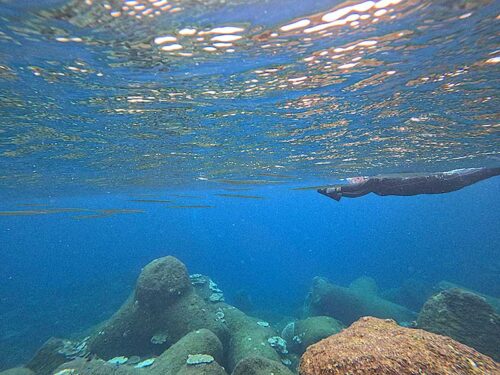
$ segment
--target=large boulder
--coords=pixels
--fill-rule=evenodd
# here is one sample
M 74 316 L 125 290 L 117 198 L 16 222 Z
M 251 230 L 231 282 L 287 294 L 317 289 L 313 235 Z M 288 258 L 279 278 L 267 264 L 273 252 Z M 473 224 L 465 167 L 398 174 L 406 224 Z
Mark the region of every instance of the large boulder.
M 482 353 L 490 356 L 496 360 L 500 360 L 500 315 L 497 314 L 492 306 L 482 297 L 468 291 L 456 288 L 452 288 L 443 291 L 435 295 L 428 300 L 423 307 L 419 315 L 417 322 L 418 327 L 434 333 L 445 335 L 474 348 Z
M 366 278 L 355 281 L 347 288 L 333 284 L 324 278 L 316 277 L 313 281 L 312 287 L 306 301 L 306 313 L 310 316 L 331 316 L 341 321 L 345 324 L 349 324 L 363 316 L 369 315 L 381 318 L 390 318 L 400 322 L 410 322 L 416 319 L 417 314 L 400 305 L 394 303 L 379 297 L 376 293 L 376 287 L 373 281 Z
M 183 367 L 187 362 L 190 355 L 206 355 L 210 356 L 218 363 L 222 363 L 223 359 L 223 347 L 221 342 L 214 333 L 206 329 L 201 329 L 189 333 L 182 338 L 163 353 L 157 358 L 152 366 L 148 369 L 150 374 L 156 375 L 176 375 Z
M 155 310 L 159 311 L 167 308 L 171 305 L 183 295 L 191 289 L 191 282 L 185 265 L 174 257 L 168 256 L 167 257 L 156 259 L 144 267 L 138 278 L 135 291 L 135 300 L 140 306 L 149 310 Z
M 434 288 L 434 293 L 440 292 L 445 290 L 457 288 L 476 294 L 484 298 L 488 304 L 489 304 L 494 308 L 496 313 L 500 315 L 500 298 L 493 297 L 493 296 L 482 293 L 448 281 L 443 280 L 436 284 Z
M 344 327 L 340 322 L 333 318 L 326 316 L 315 316 L 289 323 L 282 331 L 281 336 L 287 341 L 287 345 L 290 350 L 295 353 L 301 355 L 303 354 L 307 347 L 323 339 L 340 332 Z
M 293 373 L 286 367 L 282 364 L 278 362 L 269 359 L 256 356 L 245 358 L 238 363 L 233 371 L 232 375 L 271 375 L 269 374 L 278 375 L 293 375 Z
M 104 359 L 122 355 L 129 356 L 159 355 L 178 340 L 191 331 L 203 328 L 212 330 L 224 343 L 227 339 L 228 330 L 223 322 L 217 318 L 215 308 L 196 293 L 192 285 L 185 266 L 174 257 L 168 256 L 153 261 L 144 268 L 139 276 L 135 290 L 121 308 L 90 337 L 88 345 L 90 352 Z
M 301 359 L 300 368 L 300 375 L 339 375 L 352 374 L 375 375 L 412 375 L 416 374 L 439 375 L 460 375 L 496 374 L 500 373 L 500 365 L 490 358 L 452 339 L 421 330 L 405 328 L 397 325 L 393 320 L 384 320 L 365 316 L 340 333 L 323 340 L 309 347 Z

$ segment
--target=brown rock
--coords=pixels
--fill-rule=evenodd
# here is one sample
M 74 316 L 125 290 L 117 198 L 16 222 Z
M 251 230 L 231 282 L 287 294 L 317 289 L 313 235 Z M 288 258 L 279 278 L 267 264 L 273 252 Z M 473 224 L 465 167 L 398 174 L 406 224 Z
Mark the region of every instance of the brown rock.
M 450 338 L 434 334 L 421 330 L 400 327 L 392 320 L 384 320 L 371 317 L 364 317 L 354 323 L 347 329 L 340 333 L 323 340 L 309 347 L 301 359 L 300 368 L 300 375 L 358 375 L 411 375 L 415 374 L 438 375 L 455 375 L 500 374 L 500 364 L 469 347 L 459 343 Z

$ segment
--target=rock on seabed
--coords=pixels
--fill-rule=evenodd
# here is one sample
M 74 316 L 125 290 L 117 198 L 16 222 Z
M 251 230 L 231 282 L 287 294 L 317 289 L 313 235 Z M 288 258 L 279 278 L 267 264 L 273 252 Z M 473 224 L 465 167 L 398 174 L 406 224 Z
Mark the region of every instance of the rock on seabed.
M 493 307 L 487 303 L 486 299 L 478 295 L 468 291 L 457 288 L 452 288 L 441 292 L 433 296 L 426 302 L 421 311 L 417 321 L 418 327 L 437 334 L 448 336 L 464 344 L 472 347 L 496 360 L 500 360 L 500 315 L 496 313 Z
M 301 375 L 343 375 L 347 374 L 372 375 L 411 375 L 415 374 L 438 375 L 476 375 L 480 374 L 489 375 L 500 374 L 500 364 L 471 348 L 449 338 L 421 330 L 400 327 L 392 320 L 386 320 L 370 317 L 363 317 L 348 328 L 340 333 L 323 340 L 309 347 L 302 357 L 299 370 Z

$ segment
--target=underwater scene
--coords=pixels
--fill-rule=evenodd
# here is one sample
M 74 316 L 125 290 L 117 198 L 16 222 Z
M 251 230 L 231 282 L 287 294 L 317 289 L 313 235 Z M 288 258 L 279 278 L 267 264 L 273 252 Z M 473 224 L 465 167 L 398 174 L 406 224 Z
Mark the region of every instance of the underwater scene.
M 0 0 L 0 375 L 313 375 L 500 374 L 500 1 L 494 0 Z

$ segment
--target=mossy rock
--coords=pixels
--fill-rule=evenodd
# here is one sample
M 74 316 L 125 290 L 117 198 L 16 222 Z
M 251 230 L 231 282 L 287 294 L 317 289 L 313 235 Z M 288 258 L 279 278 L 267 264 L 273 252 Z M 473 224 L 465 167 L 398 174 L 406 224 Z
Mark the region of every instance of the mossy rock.
M 267 340 L 269 338 L 277 335 L 273 328 L 269 327 L 263 327 L 257 323 L 261 320 L 249 316 L 234 307 L 224 304 L 218 304 L 224 313 L 226 322 L 230 332 L 230 340 L 227 352 L 228 369 L 234 369 L 237 363 L 247 357 L 261 357 L 280 362 L 280 356 L 275 349 L 271 347 Z
M 187 334 L 158 357 L 152 366 L 148 370 L 149 374 L 160 375 L 176 375 L 186 363 L 189 355 L 200 354 L 204 354 L 211 355 L 217 363 L 222 363 L 223 357 L 223 347 L 221 342 L 214 333 L 206 329 L 201 329 Z
M 227 373 L 223 367 L 219 365 L 215 360 L 214 362 L 210 363 L 195 365 L 186 365 L 182 366 L 177 375 L 227 375 Z
M 419 315 L 417 322 L 418 327 L 437 334 L 448 336 L 462 343 L 472 347 L 482 353 L 490 356 L 498 362 L 500 359 L 500 315 L 497 314 L 492 306 L 488 304 L 484 298 L 471 292 L 456 288 L 452 288 L 441 292 L 430 298 L 424 305 Z
M 26 366 L 38 375 L 51 375 L 54 369 L 55 369 L 60 365 L 72 359 L 66 357 L 61 351 L 64 347 L 66 340 L 58 338 L 50 338 L 43 344 Z
M 223 342 L 227 342 L 228 332 L 227 328 L 221 320 L 216 318 L 216 307 L 207 303 L 194 291 L 185 266 L 175 258 L 168 256 L 154 261 L 147 265 L 143 270 L 140 275 L 134 292 L 116 313 L 106 322 L 101 325 L 91 337 L 88 343 L 89 351 L 104 359 L 108 359 L 120 355 L 131 356 L 135 355 L 142 356 L 159 355 L 189 332 L 199 329 L 206 328 L 215 333 Z M 155 339 L 162 336 L 160 341 Z
M 135 292 L 135 299 L 138 304 L 153 310 L 166 308 L 169 305 L 183 294 L 191 289 L 191 282 L 185 265 L 177 259 L 171 256 L 168 256 L 154 260 L 144 267 L 137 281 Z
M 311 290 L 306 301 L 306 311 L 309 316 L 330 316 L 339 320 L 346 325 L 350 324 L 363 316 L 368 315 L 381 318 L 390 318 L 400 322 L 405 322 L 412 321 L 416 318 L 417 314 L 402 306 L 389 301 L 375 294 L 376 288 L 373 284 L 373 280 L 366 278 L 355 280 L 349 288 L 344 287 L 333 284 L 324 278 L 318 277 L 313 279 Z
M 280 363 L 276 361 L 265 358 L 259 357 L 247 357 L 238 362 L 232 374 L 233 375 L 271 375 L 269 374 L 278 375 L 294 375 L 287 367 Z
M 311 317 L 291 323 L 293 328 L 288 330 L 287 328 L 282 332 L 286 333 L 287 338 L 283 336 L 287 341 L 289 349 L 299 355 L 304 353 L 308 346 L 314 344 L 323 339 L 340 332 L 344 327 L 340 322 L 333 318 L 326 316 L 314 316 L 316 317 Z
M 60 366 L 54 370 L 53 374 L 76 375 L 137 375 L 141 374 L 141 371 L 131 366 L 123 365 L 118 366 L 99 359 L 94 359 L 89 361 L 85 359 L 79 358 Z

